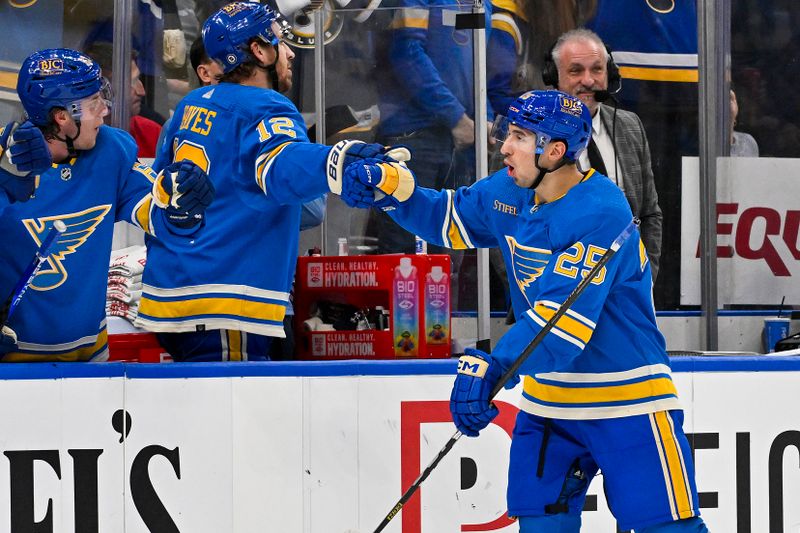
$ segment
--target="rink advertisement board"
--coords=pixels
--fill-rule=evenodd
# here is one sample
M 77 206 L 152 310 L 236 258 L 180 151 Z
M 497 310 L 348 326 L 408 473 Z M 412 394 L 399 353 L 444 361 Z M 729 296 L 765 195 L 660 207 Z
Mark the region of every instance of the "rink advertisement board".
M 454 432 L 447 407 L 455 361 L 420 361 L 412 362 L 358 362 L 162 365 L 7 365 L 0 367 L 3 428 L 0 438 L 4 459 L 0 461 L 0 530 L 20 532 L 214 532 L 349 533 L 373 531 L 408 486 Z M 800 378 L 800 357 L 763 357 L 759 359 L 682 358 L 673 360 L 674 377 L 686 409 L 685 431 L 693 437 L 702 512 L 711 530 L 733 532 L 795 531 L 800 520 L 800 411 L 796 386 Z M 519 392 L 502 390 L 498 402 L 502 415 L 477 438 L 462 438 L 385 531 L 396 533 L 516 532 L 516 525 L 506 516 L 505 493 L 510 438 Z M 582 531 L 616 533 L 615 522 L 606 507 L 599 477 L 589 490 Z
M 717 199 L 717 246 L 718 294 L 720 304 L 758 304 L 778 306 L 785 295 L 785 305 L 800 305 L 800 211 L 797 200 L 800 196 L 800 159 L 778 158 L 720 158 L 718 162 Z M 681 305 L 699 305 L 701 301 L 700 280 L 700 253 L 699 160 L 695 157 L 684 157 L 682 172 L 681 247 Z M 662 205 L 666 214 L 669 209 Z

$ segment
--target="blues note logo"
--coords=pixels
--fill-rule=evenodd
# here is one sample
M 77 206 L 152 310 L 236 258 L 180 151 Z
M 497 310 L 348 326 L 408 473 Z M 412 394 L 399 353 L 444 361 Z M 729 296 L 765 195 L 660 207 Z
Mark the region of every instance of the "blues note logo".
M 53 289 L 61 285 L 67 280 L 68 272 L 64 264 L 67 256 L 73 253 L 86 242 L 111 209 L 111 205 L 107 204 L 93 207 L 76 213 L 58 215 L 33 219 L 26 219 L 22 221 L 38 247 L 55 222 L 60 219 L 68 228 L 57 240 L 52 249 L 51 253 L 31 284 L 31 289 L 43 291 Z
M 513 236 L 506 236 L 506 240 L 511 254 L 515 279 L 518 286 L 524 295 L 526 291 L 542 274 L 551 258 L 551 251 L 522 245 L 515 240 Z

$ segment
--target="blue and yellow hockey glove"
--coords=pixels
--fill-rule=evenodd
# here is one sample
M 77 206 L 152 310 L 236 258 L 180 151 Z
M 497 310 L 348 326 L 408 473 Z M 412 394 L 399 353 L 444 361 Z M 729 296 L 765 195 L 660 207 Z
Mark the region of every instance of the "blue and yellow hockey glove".
M 52 161 L 50 152 L 43 135 L 39 129 L 27 120 L 21 125 L 15 122 L 10 123 L 0 130 L 0 176 L 0 185 L 11 201 L 25 201 L 32 197 L 38 184 L 38 175 L 50 168 Z
M 343 200 L 352 207 L 370 207 L 374 206 L 387 210 L 395 207 L 409 198 L 415 189 L 416 183 L 414 175 L 403 163 L 395 162 L 380 162 L 372 160 L 368 160 L 360 163 L 354 163 L 346 168 L 345 175 L 344 190 L 342 196 Z M 353 205 L 357 203 L 364 205 Z
M 327 176 L 329 189 L 335 194 L 340 195 L 345 202 L 352 207 L 371 207 L 375 200 L 367 201 L 366 187 L 351 183 L 345 186 L 345 171 L 351 164 L 365 160 L 387 162 L 402 162 L 410 160 L 411 155 L 406 147 L 386 147 L 379 144 L 348 140 L 343 140 L 332 147 L 327 158 Z
M 169 222 L 180 228 L 190 228 L 202 222 L 206 208 L 212 203 L 215 192 L 213 184 L 206 173 L 194 163 L 185 160 L 170 164 L 159 173 L 154 182 L 152 192 L 155 204 L 163 209 Z
M 475 437 L 498 415 L 499 411 L 489 400 L 490 392 L 499 380 L 503 373 L 501 365 L 488 354 L 479 350 L 467 348 L 464 355 L 459 359 L 457 375 L 451 392 L 450 403 L 450 409 L 453 420 L 459 431 L 466 436 Z

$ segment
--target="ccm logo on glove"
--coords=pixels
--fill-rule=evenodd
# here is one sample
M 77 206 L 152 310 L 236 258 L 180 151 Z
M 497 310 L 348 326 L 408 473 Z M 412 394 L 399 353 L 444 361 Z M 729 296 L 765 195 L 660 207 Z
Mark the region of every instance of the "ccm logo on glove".
M 460 358 L 458 364 L 458 373 L 480 378 L 484 377 L 489 367 L 488 361 L 477 357 L 465 355 Z

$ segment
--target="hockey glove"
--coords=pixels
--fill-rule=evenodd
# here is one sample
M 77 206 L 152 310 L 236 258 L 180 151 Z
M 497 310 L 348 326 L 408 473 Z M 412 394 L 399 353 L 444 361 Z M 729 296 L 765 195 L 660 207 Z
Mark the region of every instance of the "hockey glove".
M 164 209 L 166 216 L 170 223 L 180 228 L 190 228 L 202 222 L 206 208 L 212 203 L 215 191 L 214 186 L 204 171 L 194 163 L 185 160 L 170 164 L 159 173 L 153 185 L 152 194 L 156 205 Z
M 491 391 L 501 377 L 503 370 L 499 363 L 488 354 L 479 350 L 468 348 L 459 360 L 457 374 L 451 394 L 450 403 L 450 409 L 453 420 L 459 431 L 466 436 L 475 437 L 498 415 L 499 411 L 489 400 Z
M 0 355 L 3 355 L 9 352 L 17 350 L 17 337 L 15 332 L 8 326 L 4 325 L 0 331 Z
M 37 176 L 50 168 L 52 161 L 50 153 L 43 135 L 38 128 L 28 121 L 20 125 L 15 122 L 10 123 L 0 131 L 0 169 L 6 172 L 0 172 L 0 185 L 7 194 L 11 201 L 26 201 L 32 196 L 38 184 Z
M 388 162 L 402 162 L 410 160 L 411 155 L 406 147 L 385 147 L 379 144 L 369 144 L 359 141 L 343 140 L 332 147 L 327 158 L 327 175 L 329 188 L 334 194 L 341 195 L 348 205 L 359 207 L 370 207 L 372 202 L 367 205 L 361 205 L 359 196 L 363 194 L 363 190 L 350 194 L 351 198 L 346 200 L 343 188 L 345 169 L 354 162 L 366 159 Z M 354 201 L 357 205 L 351 205 Z
M 414 174 L 402 163 L 388 162 L 378 162 L 371 159 L 363 162 L 352 164 L 346 168 L 344 188 L 348 192 L 341 195 L 347 204 L 347 198 L 355 197 L 367 205 L 357 205 L 357 207 L 369 207 L 373 205 L 387 210 L 395 207 L 409 198 L 415 189 L 416 184 Z

